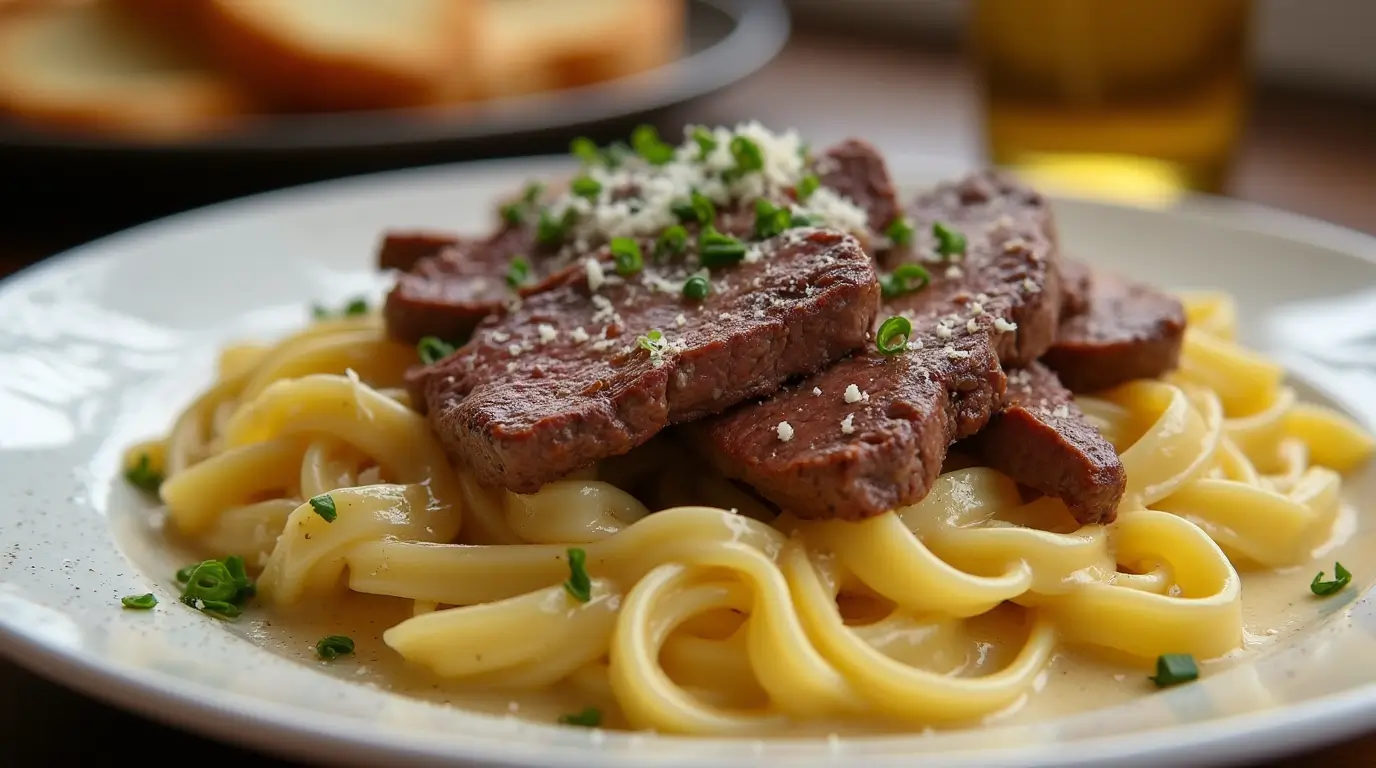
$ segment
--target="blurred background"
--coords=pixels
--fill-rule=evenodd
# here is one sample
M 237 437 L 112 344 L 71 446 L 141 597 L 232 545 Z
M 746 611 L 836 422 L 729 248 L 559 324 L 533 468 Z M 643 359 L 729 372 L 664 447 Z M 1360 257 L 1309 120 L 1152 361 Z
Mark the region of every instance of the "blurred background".
M 990 162 L 1016 166 L 1053 191 L 1159 205 L 1185 190 L 1233 195 L 1376 232 L 1376 58 L 1369 54 L 1376 4 L 1366 0 L 547 0 L 0 0 L 0 181 L 23 194 L 0 210 L 0 263 L 7 270 L 117 229 L 206 203 L 301 182 L 405 166 L 561 151 L 575 134 L 608 140 L 644 120 L 675 136 L 685 122 L 729 123 L 756 117 L 775 128 L 794 127 L 818 143 L 861 134 L 890 154 L 934 155 L 955 167 Z
M 1376 234 L 1376 0 L 68 0 L 0 0 L 0 188 L 0 275 L 92 238 L 176 211 L 290 184 L 399 167 L 565 150 L 574 135 L 611 140 L 644 121 L 673 136 L 686 124 L 758 119 L 776 129 L 795 127 L 816 145 L 858 134 L 892 155 L 922 155 L 957 169 L 990 162 L 1012 166 L 1055 191 L 1163 206 L 1189 192 L 1220 194 L 1288 209 Z M 130 751 L 204 749 L 202 741 L 102 707 L 0 662 L 0 711 L 5 757 L 53 759 Z M 1370 739 L 1298 760 L 1295 764 L 1365 764 L 1376 742 Z

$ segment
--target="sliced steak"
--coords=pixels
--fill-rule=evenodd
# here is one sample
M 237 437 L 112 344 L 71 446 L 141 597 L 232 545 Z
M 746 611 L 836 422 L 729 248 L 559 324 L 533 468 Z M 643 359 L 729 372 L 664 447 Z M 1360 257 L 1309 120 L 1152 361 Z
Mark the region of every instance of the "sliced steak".
M 722 473 L 750 484 L 769 500 L 803 518 L 863 519 L 921 500 L 939 474 L 950 443 L 978 432 L 1000 405 L 1005 385 L 999 356 L 1016 361 L 1033 358 L 1049 345 L 1059 311 L 1057 254 L 1049 211 L 1036 193 L 996 174 L 978 173 L 921 196 L 910 215 L 916 229 L 912 246 L 897 250 L 932 271 L 930 286 L 888 298 L 878 320 L 902 314 L 915 328 L 907 352 L 887 357 L 874 346 L 761 402 L 746 404 L 689 428 L 694 443 Z M 932 232 L 935 221 L 958 230 L 967 243 L 960 258 L 942 261 Z
M 519 288 L 539 285 L 549 265 L 548 260 L 527 260 L 529 276 L 523 285 L 510 280 L 513 259 L 532 251 L 535 236 L 530 228 L 506 227 L 488 239 L 459 239 L 450 247 L 416 261 L 409 271 L 399 274 L 384 306 L 384 317 L 389 335 L 402 342 L 413 343 L 428 335 L 461 344 L 481 320 L 517 296 Z
M 1089 309 L 1091 268 L 1081 262 L 1064 257 L 1060 263 L 1062 294 L 1061 319 L 1065 319 L 1085 312 Z
M 865 212 L 868 218 L 868 229 L 882 235 L 900 214 L 900 207 L 886 163 L 876 148 L 866 141 L 851 138 L 826 149 L 814 165 L 822 186 L 849 200 Z
M 451 233 L 419 230 L 395 230 L 385 232 L 378 250 L 378 261 L 380 269 L 391 270 L 409 271 L 422 259 L 436 256 L 446 249 L 461 245 L 461 238 Z
M 1060 325 L 1056 341 L 1041 360 L 1057 373 L 1062 383 L 1073 392 L 1094 392 L 1134 379 L 1159 377 L 1177 367 L 1186 325 L 1184 310 L 1178 299 L 1151 286 L 1094 269 L 1089 276 L 1086 310 L 1065 319 Z
M 726 191 L 722 180 L 710 174 L 704 177 L 699 166 L 600 172 L 608 188 L 594 202 L 572 195 L 554 203 L 577 214 L 566 241 L 552 245 L 537 243 L 536 231 L 540 194 L 511 198 L 507 205 L 525 203 L 517 225 L 509 224 L 490 239 L 458 238 L 426 253 L 425 248 L 438 245 L 441 238 L 415 233 L 399 233 L 385 241 L 380 258 L 382 266 L 406 270 L 386 299 L 385 317 L 390 336 L 411 344 L 428 335 L 460 344 L 482 318 L 497 312 L 519 294 L 529 294 L 547 287 L 546 278 L 557 276 L 614 236 L 655 236 L 677 220 L 667 206 L 669 197 L 680 203 L 690 194 L 693 179 Z M 898 206 L 886 165 L 872 145 L 852 139 L 825 150 L 814 164 L 821 184 L 801 211 L 816 223 L 853 232 L 867 248 L 895 218 Z M 736 182 L 748 195 L 732 205 L 720 205 L 714 226 L 722 232 L 750 240 L 756 229 L 755 199 L 762 190 L 785 208 L 796 199 L 797 189 L 773 177 L 767 184 Z M 520 255 L 528 266 L 530 282 L 516 290 L 508 285 L 512 261 Z M 722 152 L 729 141 L 727 133 L 718 136 Z M 697 225 L 689 223 L 689 234 L 697 234 Z
M 1126 473 L 1114 448 L 1087 419 L 1054 372 L 1037 362 L 1009 374 L 1003 409 L 978 434 L 961 444 L 961 449 L 1034 491 L 1061 499 L 1080 523 L 1109 523 L 1114 519 L 1126 485 Z
M 909 208 L 909 217 L 915 229 L 912 247 L 889 254 L 890 266 L 898 267 L 894 259 L 919 263 L 967 298 L 954 297 L 964 311 L 960 326 L 971 322 L 990 331 L 997 317 L 1017 326 L 1013 332 L 996 334 L 995 349 L 1003 366 L 1011 368 L 1025 365 L 1041 356 L 1055 340 L 1061 309 L 1061 260 L 1053 217 L 1046 199 L 1039 193 L 1000 171 L 982 171 L 942 185 L 918 197 Z M 964 257 L 943 256 L 935 230 L 937 225 L 947 228 L 965 239 L 966 249 Z M 911 307 L 920 310 L 931 302 L 931 296 L 916 292 L 887 302 L 893 314 L 908 314 Z
M 507 313 L 487 319 L 463 349 L 421 372 L 412 382 L 422 392 L 433 428 L 447 447 L 473 468 L 483 482 L 531 493 L 545 483 L 603 458 L 627 452 L 669 425 L 716 413 L 744 400 L 770 394 L 789 378 L 812 373 L 865 344 L 879 303 L 879 288 L 872 263 L 855 238 L 830 230 L 800 228 L 759 244 L 760 257 L 711 274 L 711 292 L 699 302 L 684 297 L 682 287 L 697 265 L 693 255 L 662 265 L 647 259 L 644 271 L 624 279 L 571 274 Z M 663 333 L 655 342 L 651 329 Z

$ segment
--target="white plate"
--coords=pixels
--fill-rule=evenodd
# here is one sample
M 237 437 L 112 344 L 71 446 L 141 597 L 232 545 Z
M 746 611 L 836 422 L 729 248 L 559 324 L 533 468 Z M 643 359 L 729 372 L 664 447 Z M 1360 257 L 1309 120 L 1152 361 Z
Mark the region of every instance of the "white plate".
M 428 225 L 477 230 L 486 225 L 493 197 L 551 169 L 549 163 L 524 161 L 410 171 L 311 186 L 209 208 L 112 236 L 22 274 L 0 286 L 0 573 L 0 648 L 21 664 L 92 695 L 186 727 L 278 752 L 335 762 L 463 760 L 481 764 L 638 766 L 747 764 L 782 758 L 799 765 L 856 761 L 909 765 L 915 755 L 939 756 L 944 765 L 1158 765 L 1180 760 L 1194 764 L 1272 755 L 1376 726 L 1376 611 L 1365 600 L 1325 601 L 1308 628 L 1253 661 L 1194 684 L 1142 698 L 1124 706 L 1031 725 L 1009 725 L 929 736 L 760 743 L 608 733 L 596 743 L 588 732 L 478 715 L 405 698 L 267 652 L 227 626 L 186 610 L 121 611 L 118 597 L 150 590 L 172 605 L 174 560 L 146 533 L 147 504 L 120 479 L 119 460 L 125 445 L 166 429 L 175 413 L 210 376 L 216 347 L 234 337 L 279 335 L 304 320 L 306 303 L 382 289 L 371 267 L 373 246 L 383 227 Z M 1281 357 L 1296 375 L 1373 427 L 1376 414 L 1376 240 L 1315 222 L 1218 201 L 1195 201 L 1173 211 L 1146 211 L 1062 200 L 1057 205 L 1063 239 L 1072 254 L 1170 287 L 1221 287 L 1238 297 L 1244 342 Z M 894 163 L 896 176 L 915 185 L 952 170 L 912 160 Z M 1347 482 L 1351 497 L 1376 487 L 1369 472 Z

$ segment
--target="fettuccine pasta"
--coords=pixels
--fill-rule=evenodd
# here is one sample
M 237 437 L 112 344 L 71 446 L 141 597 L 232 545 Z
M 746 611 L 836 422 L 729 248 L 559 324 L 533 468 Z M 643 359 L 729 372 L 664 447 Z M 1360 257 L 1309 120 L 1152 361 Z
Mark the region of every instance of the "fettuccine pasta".
M 167 477 L 160 490 L 173 527 L 217 557 L 240 555 L 257 574 L 258 601 L 281 613 L 333 600 L 348 590 L 408 603 L 408 616 L 382 634 L 389 649 L 440 678 L 512 695 L 562 684 L 605 711 L 603 723 L 687 735 L 758 735 L 801 722 L 867 721 L 907 728 L 980 721 L 1028 698 L 1055 655 L 1077 649 L 1148 662 L 1165 653 L 1217 659 L 1243 644 L 1242 572 L 1303 565 L 1329 537 L 1340 508 L 1341 474 L 1372 454 L 1372 437 L 1333 409 L 1298 401 L 1278 366 L 1234 343 L 1236 310 L 1225 294 L 1197 294 L 1184 300 L 1190 324 L 1179 370 L 1164 380 L 1140 380 L 1076 401 L 1120 453 L 1129 483 L 1115 523 L 1079 526 L 1058 500 L 1024 501 L 1015 482 L 989 468 L 967 466 L 945 472 L 923 502 L 860 522 L 804 521 L 771 512 L 664 438 L 525 496 L 481 486 L 465 467 L 452 464 L 400 386 L 415 351 L 389 340 L 373 315 L 323 320 L 275 345 L 239 345 L 223 351 L 216 381 L 181 414 L 166 439 L 131 449 L 129 463 L 145 458 Z M 585 558 L 587 600 L 571 595 L 573 550 Z

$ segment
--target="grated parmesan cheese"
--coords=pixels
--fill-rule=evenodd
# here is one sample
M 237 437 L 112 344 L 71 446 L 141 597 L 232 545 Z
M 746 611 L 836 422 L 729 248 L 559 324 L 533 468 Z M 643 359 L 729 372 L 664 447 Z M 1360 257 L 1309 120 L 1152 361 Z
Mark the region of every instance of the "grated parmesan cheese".
M 574 342 L 579 344 L 587 342 L 590 338 L 589 334 L 581 327 L 576 327 L 570 334 Z
M 848 404 L 852 404 L 858 402 L 862 399 L 862 394 L 857 385 L 853 383 L 848 385 L 844 393 L 844 401 Z
M 945 272 L 945 277 L 954 280 L 959 279 L 963 277 L 963 271 L 958 265 L 950 265 Z
M 972 334 L 978 333 L 979 325 L 976 319 L 972 318 L 966 322 L 966 329 L 967 333 Z
M 596 258 L 586 258 L 584 263 L 588 287 L 590 291 L 596 293 L 606 281 L 606 277 L 601 265 Z
M 546 323 L 542 323 L 537 326 L 537 332 L 542 343 L 549 343 L 555 341 L 558 336 L 558 331 L 551 325 Z
M 856 431 L 853 424 L 854 414 L 848 414 L 841 422 L 841 430 L 843 434 L 851 434 Z
M 952 346 L 947 345 L 943 350 L 946 356 L 950 359 L 955 360 L 970 358 L 970 352 L 956 349 Z
M 686 318 L 684 314 L 680 313 L 675 317 L 675 323 L 677 327 L 684 327 L 687 322 Z
M 776 426 L 776 431 L 779 439 L 784 442 L 790 441 L 794 435 L 794 428 L 786 421 L 782 421 Z
M 522 349 L 521 345 L 515 343 L 511 343 L 507 348 L 510 354 L 514 357 L 518 356 L 522 353 Z
M 1019 326 L 1015 323 L 1007 320 L 1001 317 L 996 317 L 994 320 L 993 327 L 1000 332 L 1008 332 L 1015 331 Z
M 812 391 L 814 396 L 819 396 L 823 394 L 822 390 L 818 387 L 814 387 Z

